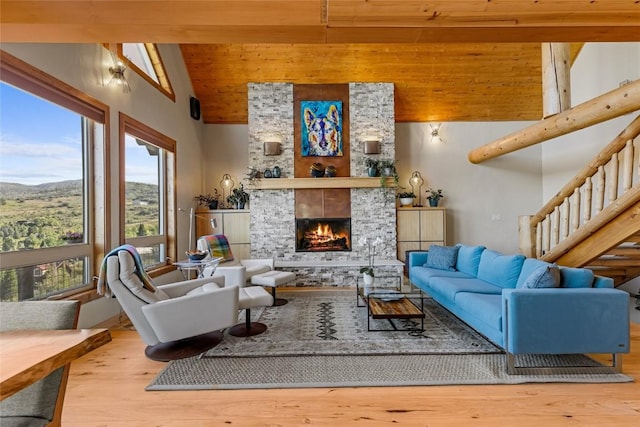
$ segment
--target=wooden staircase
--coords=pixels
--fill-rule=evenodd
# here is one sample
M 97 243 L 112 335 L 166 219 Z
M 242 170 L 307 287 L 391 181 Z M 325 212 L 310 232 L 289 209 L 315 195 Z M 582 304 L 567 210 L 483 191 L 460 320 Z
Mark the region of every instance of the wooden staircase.
M 567 266 L 591 268 L 598 275 L 614 278 L 615 287 L 640 276 L 640 137 L 640 116 L 638 116 L 557 194 L 536 215 L 520 217 L 520 247 L 523 254 Z

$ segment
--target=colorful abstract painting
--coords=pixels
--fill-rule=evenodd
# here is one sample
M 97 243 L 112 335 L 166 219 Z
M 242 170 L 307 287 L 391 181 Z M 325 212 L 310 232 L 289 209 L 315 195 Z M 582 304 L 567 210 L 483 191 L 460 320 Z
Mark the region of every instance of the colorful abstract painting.
M 301 149 L 302 156 L 343 156 L 342 133 L 342 101 L 301 101 L 302 122 Z

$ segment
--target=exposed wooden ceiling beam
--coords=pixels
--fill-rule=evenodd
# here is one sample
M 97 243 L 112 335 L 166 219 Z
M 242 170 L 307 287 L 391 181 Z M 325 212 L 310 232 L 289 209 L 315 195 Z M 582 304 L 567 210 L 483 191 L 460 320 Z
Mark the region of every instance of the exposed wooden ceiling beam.
M 95 0 L 49 1 L 3 0 L 0 4 L 0 37 L 3 42 L 85 42 L 230 43 L 347 43 L 496 42 L 640 41 L 640 4 L 634 0 L 571 0 L 539 2 L 527 0 L 496 1 L 478 0 L 437 1 L 387 0 L 202 0 L 162 1 L 134 0 L 119 1 Z

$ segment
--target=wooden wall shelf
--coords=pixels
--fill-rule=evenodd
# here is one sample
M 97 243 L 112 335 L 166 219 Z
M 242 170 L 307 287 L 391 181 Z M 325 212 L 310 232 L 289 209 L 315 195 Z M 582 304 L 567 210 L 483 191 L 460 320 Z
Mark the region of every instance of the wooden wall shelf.
M 269 178 L 256 180 L 255 182 L 247 185 L 248 189 L 268 190 L 275 189 L 310 189 L 333 188 L 381 188 L 380 177 L 333 177 L 331 178 Z M 386 186 L 392 188 L 397 186 L 392 176 L 386 179 Z

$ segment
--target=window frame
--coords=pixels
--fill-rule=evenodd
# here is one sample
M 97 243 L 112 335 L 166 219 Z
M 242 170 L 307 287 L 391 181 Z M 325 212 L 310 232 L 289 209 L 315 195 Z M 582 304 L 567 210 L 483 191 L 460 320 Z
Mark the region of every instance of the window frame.
M 60 106 L 102 125 L 102 135 L 96 134 L 94 126 L 86 126 L 87 120 L 83 121 L 82 131 L 84 140 L 88 132 L 93 132 L 93 136 L 88 146 L 83 147 L 84 166 L 83 172 L 86 197 L 85 222 L 85 242 L 81 244 L 65 245 L 53 248 L 40 248 L 27 251 L 15 251 L 2 254 L 2 265 L 6 268 L 16 268 L 78 257 L 88 257 L 87 270 L 87 282 L 84 286 L 47 297 L 49 299 L 67 298 L 91 290 L 95 291 L 97 285 L 93 279 L 99 271 L 105 248 L 110 247 L 110 238 L 106 231 L 111 219 L 107 195 L 110 191 L 110 181 L 108 173 L 110 165 L 109 158 L 106 154 L 109 149 L 110 110 L 109 106 L 93 98 L 81 91 L 0 49 L 0 80 L 15 87 Z M 104 179 L 96 179 L 97 175 Z
M 176 141 L 120 111 L 119 116 L 119 151 L 120 155 L 119 182 L 121 183 L 119 193 L 120 211 L 119 234 L 121 242 L 125 242 L 126 207 L 125 180 L 126 176 L 125 171 L 126 164 L 125 153 L 125 142 L 126 134 L 143 140 L 167 152 L 165 163 L 165 170 L 159 173 L 164 177 L 165 193 L 159 197 L 164 200 L 164 204 L 161 208 L 164 215 L 164 221 L 159 221 L 164 227 L 164 242 L 166 250 L 166 260 L 158 265 L 147 270 L 152 278 L 176 269 L 170 261 L 177 259 L 176 230 Z
M 139 75 L 145 80 L 170 99 L 175 103 L 175 94 L 168 76 L 163 62 L 156 45 L 153 43 L 142 43 L 144 46 L 160 83 L 155 81 L 143 70 L 125 56 L 123 52 L 123 47 L 121 43 L 117 43 L 117 55 L 128 67 Z

